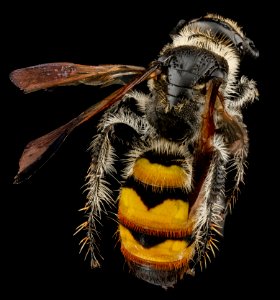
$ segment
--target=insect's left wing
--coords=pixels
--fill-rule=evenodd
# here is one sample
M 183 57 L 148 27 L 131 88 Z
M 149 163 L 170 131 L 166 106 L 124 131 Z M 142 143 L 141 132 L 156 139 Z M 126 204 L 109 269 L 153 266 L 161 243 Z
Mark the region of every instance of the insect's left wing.
M 25 68 L 18 69 L 10 73 L 10 80 L 18 87 L 27 93 L 58 86 L 83 84 L 96 85 L 125 84 L 131 80 L 137 75 L 145 73 L 145 68 L 137 66 L 125 65 L 102 65 L 94 66 L 77 64 L 66 62 L 60 62 L 56 63 L 49 63 L 37 65 Z
M 64 125 L 43 136 L 28 143 L 23 152 L 19 162 L 19 170 L 15 178 L 14 183 L 19 183 L 28 178 L 39 168 L 57 151 L 59 147 L 69 134 L 79 125 L 83 123 L 101 111 L 109 107 L 118 101 L 130 90 L 138 84 L 148 79 L 158 73 L 160 63 L 154 63 L 147 69 L 140 67 L 121 65 L 106 65 L 94 67 L 69 64 L 60 63 L 52 64 L 40 65 L 28 68 L 19 69 L 12 72 L 10 78 L 15 85 L 26 92 L 32 92 L 38 90 L 61 85 L 85 83 L 98 85 L 105 84 L 105 85 L 123 82 L 130 77 L 130 82 L 126 84 L 101 101 L 95 104 Z M 85 71 L 81 75 L 81 70 Z M 85 70 L 89 70 L 87 74 Z

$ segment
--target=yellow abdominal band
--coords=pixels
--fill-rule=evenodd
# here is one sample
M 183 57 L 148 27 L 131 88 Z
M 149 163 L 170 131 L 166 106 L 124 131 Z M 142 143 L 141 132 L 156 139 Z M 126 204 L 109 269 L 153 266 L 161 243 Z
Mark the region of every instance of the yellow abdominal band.
M 119 229 L 120 237 L 122 241 L 121 250 L 124 256 L 130 261 L 145 265 L 150 265 L 158 269 L 170 269 L 179 268 L 185 264 L 190 260 L 193 255 L 194 248 L 194 244 L 188 247 L 188 243 L 183 240 L 174 240 L 168 239 L 152 247 L 147 248 L 143 246 L 133 237 L 131 233 L 128 229 L 121 225 L 120 224 Z
M 133 228 L 141 231 L 142 227 L 146 231 L 154 234 L 161 233 L 166 236 L 175 237 L 185 236 L 186 234 L 189 206 L 188 202 L 176 199 L 167 199 L 162 203 L 150 209 L 143 203 L 139 195 L 131 188 L 123 188 L 120 193 L 119 208 L 119 220 L 130 228 Z
M 166 166 L 156 163 L 151 163 L 148 159 L 144 158 L 139 158 L 136 162 L 134 167 L 133 174 L 135 178 L 143 183 L 156 187 L 171 187 L 175 188 L 180 187 L 184 187 L 186 183 L 186 180 L 188 180 L 186 172 L 179 166 L 176 165 Z

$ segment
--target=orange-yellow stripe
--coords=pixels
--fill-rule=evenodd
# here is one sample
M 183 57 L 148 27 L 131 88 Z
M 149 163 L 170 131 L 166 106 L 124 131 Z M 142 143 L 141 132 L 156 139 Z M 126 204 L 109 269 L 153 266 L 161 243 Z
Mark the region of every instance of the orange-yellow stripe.
M 132 224 L 134 228 L 149 230 L 152 231 L 169 231 L 172 237 L 172 231 L 179 232 L 174 236 L 179 236 L 186 235 L 189 207 L 189 203 L 178 199 L 167 199 L 160 204 L 152 208 L 148 209 L 142 201 L 138 194 L 131 188 L 122 188 L 119 200 L 119 216 L 122 222 Z
M 135 163 L 133 171 L 133 174 L 135 178 L 145 184 L 157 187 L 167 187 L 176 188 L 185 187 L 190 180 L 188 175 L 182 167 L 176 165 L 166 166 L 156 163 L 151 163 L 148 159 L 144 158 L 139 158 Z
M 168 239 L 161 243 L 149 248 L 144 247 L 136 241 L 128 229 L 121 225 L 120 224 L 119 230 L 123 251 L 126 255 L 128 259 L 136 261 L 141 261 L 144 263 L 159 264 L 163 267 L 165 263 L 168 266 L 173 263 L 175 265 L 185 263 L 192 258 L 194 250 L 194 246 L 193 244 L 188 247 L 188 242 L 181 240 L 174 240 Z

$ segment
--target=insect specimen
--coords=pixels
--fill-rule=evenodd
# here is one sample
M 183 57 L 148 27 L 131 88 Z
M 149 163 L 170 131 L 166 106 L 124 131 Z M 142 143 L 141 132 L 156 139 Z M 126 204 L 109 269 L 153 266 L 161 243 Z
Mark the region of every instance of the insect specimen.
M 92 268 L 102 265 L 98 250 L 98 237 L 96 233 L 96 224 L 103 221 L 104 205 L 109 203 L 116 211 L 120 249 L 129 268 L 135 276 L 152 284 L 166 288 L 174 286 L 186 274 L 194 274 L 197 266 L 206 264 L 217 248 L 217 240 L 222 233 L 227 214 L 234 201 L 243 179 L 249 144 L 246 126 L 243 122 L 242 108 L 259 97 L 255 81 L 239 74 L 240 63 L 244 56 L 258 57 L 259 53 L 254 44 L 244 33 L 236 22 L 215 14 L 209 14 L 188 22 L 181 20 L 170 34 L 172 41 L 164 46 L 157 58 L 146 67 L 127 65 L 107 65 L 91 66 L 68 63 L 47 63 L 13 71 L 10 77 L 13 83 L 27 93 L 62 85 L 85 84 L 96 86 L 121 85 L 119 89 L 66 124 L 44 136 L 30 142 L 25 148 L 20 161 L 19 171 L 14 180 L 18 183 L 28 178 L 49 159 L 74 128 L 98 114 L 100 118 L 96 133 L 90 145 L 92 159 L 86 179 L 87 200 L 84 209 L 86 219 L 76 231 L 86 233 L 80 244 L 89 254 Z M 146 81 L 149 89 L 148 94 L 136 88 Z M 117 186 L 117 192 L 112 189 L 112 185 Z

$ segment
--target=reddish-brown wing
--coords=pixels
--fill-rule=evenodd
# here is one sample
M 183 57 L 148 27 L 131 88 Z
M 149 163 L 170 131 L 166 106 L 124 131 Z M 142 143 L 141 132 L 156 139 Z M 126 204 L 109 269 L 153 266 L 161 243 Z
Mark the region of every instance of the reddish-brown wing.
M 139 74 L 143 74 L 145 72 L 145 68 L 137 66 L 125 65 L 105 65 L 93 66 L 83 65 L 65 62 L 60 62 L 56 63 L 48 63 L 15 70 L 10 74 L 10 78 L 13 83 L 22 90 L 27 93 L 56 86 L 84 84 L 97 85 L 124 84 Z
M 82 113 L 77 117 L 73 119 L 66 124 L 39 138 L 28 143 L 23 152 L 19 162 L 19 170 L 15 178 L 15 183 L 19 183 L 24 180 L 27 179 L 51 157 L 58 149 L 67 136 L 79 125 L 88 120 L 101 111 L 109 107 L 118 101 L 130 90 L 135 86 L 158 73 L 159 64 L 155 63 L 144 72 L 134 68 L 126 66 L 110 67 L 108 65 L 109 74 L 104 73 L 101 77 L 106 78 L 105 83 L 107 84 L 109 80 L 113 81 L 119 77 L 115 74 L 121 74 L 120 78 L 125 72 L 126 76 L 131 76 L 132 72 L 140 73 L 140 75 L 134 75 L 134 80 L 123 86 L 101 101 L 95 104 Z M 54 80 L 54 76 L 50 76 L 51 80 L 48 80 L 48 74 L 41 77 L 42 82 L 34 75 L 38 72 L 40 76 L 42 75 L 42 67 L 31 67 L 31 79 L 26 78 L 30 71 L 29 68 L 25 69 L 20 69 L 13 72 L 11 76 L 14 82 L 17 86 L 25 91 L 29 92 L 48 87 L 59 85 L 61 85 L 61 82 L 65 83 L 65 80 Z M 100 80 L 96 74 L 94 76 L 91 74 L 90 80 L 99 82 Z M 116 72 L 112 72 L 112 68 L 119 70 Z M 73 75 L 68 75 L 68 77 L 72 79 Z M 71 82 L 77 82 L 77 79 Z M 20 80 L 22 76 L 24 80 Z

